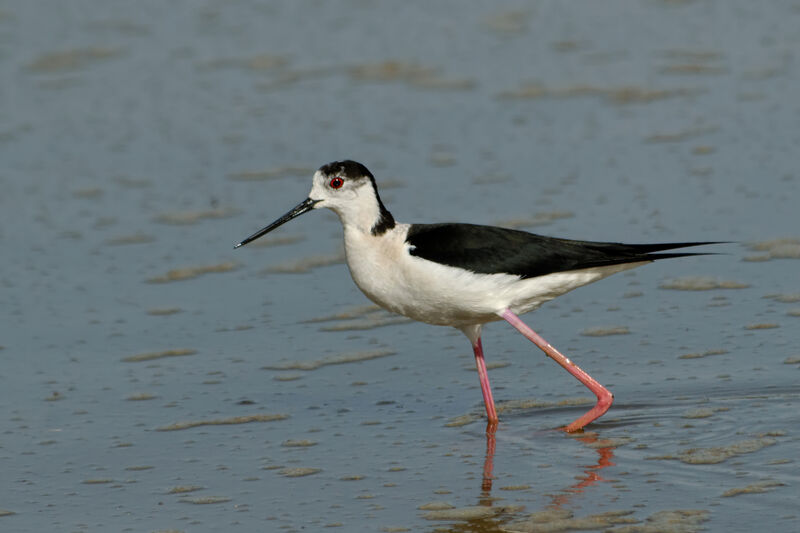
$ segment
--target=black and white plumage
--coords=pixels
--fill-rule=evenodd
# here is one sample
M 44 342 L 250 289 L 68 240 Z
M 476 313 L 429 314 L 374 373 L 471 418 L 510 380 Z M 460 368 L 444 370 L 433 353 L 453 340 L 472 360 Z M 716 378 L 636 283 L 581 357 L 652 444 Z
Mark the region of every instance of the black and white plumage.
M 443 223 L 439 224 L 412 224 L 405 239 L 413 248 L 409 251 L 412 255 L 443 264 L 483 274 L 502 273 L 518 275 L 522 279 L 532 278 L 558 272 L 607 267 L 620 264 L 631 263 L 699 254 L 689 253 L 655 254 L 660 251 L 695 246 L 706 243 L 628 244 L 571 240 L 538 235 L 522 231 L 498 227 L 459 223 Z
M 374 176 L 362 164 L 350 160 L 328 163 L 315 172 L 309 197 L 276 221 L 237 244 L 237 248 L 271 231 L 288 221 L 310 210 L 325 207 L 334 211 L 342 222 L 347 263 L 355 283 L 368 298 L 388 310 L 425 323 L 457 327 L 470 339 L 474 350 L 489 421 L 496 424 L 497 418 L 486 372 L 480 340 L 481 326 L 488 322 L 505 319 L 598 395 L 598 403 L 593 410 L 566 427 L 570 431 L 578 429 L 605 413 L 612 400 L 610 393 L 525 325 L 517 315 L 531 311 L 561 294 L 616 273 L 656 260 L 699 254 L 680 252 L 658 253 L 668 250 L 714 243 L 694 242 L 651 244 L 630 244 L 566 240 L 498 227 L 454 223 L 434 224 L 403 224 L 397 222 L 381 201 Z

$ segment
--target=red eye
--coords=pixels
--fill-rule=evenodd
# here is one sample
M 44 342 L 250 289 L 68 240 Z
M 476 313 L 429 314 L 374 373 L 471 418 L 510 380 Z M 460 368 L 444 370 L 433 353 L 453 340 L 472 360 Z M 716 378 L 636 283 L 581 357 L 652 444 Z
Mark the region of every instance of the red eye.
M 342 187 L 344 183 L 344 180 L 340 177 L 335 177 L 330 180 L 330 187 L 334 189 L 338 189 Z

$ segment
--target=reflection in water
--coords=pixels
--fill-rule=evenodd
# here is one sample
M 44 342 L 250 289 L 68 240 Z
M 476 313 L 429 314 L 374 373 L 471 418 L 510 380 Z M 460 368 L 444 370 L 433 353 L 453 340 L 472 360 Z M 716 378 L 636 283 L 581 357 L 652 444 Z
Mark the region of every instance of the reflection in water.
M 598 434 L 593 432 L 576 438 L 596 451 L 598 455 L 596 464 L 590 465 L 583 465 L 582 468 L 585 468 L 583 476 L 579 477 L 580 481 L 562 490 L 560 494 L 553 495 L 550 507 L 558 509 L 562 508 L 576 494 L 580 494 L 587 488 L 598 482 L 608 481 L 601 476 L 599 471 L 606 467 L 616 465 L 612 462 L 614 446 L 611 445 L 599 447 L 594 445 L 598 440 Z
M 494 508 L 494 499 L 491 494 L 494 479 L 493 470 L 496 447 L 496 438 L 497 424 L 488 423 L 486 430 L 486 448 L 480 494 L 477 505 L 493 509 L 497 512 L 478 513 L 446 528 L 437 527 L 436 532 L 461 533 L 493 533 L 503 531 L 502 525 L 517 517 L 512 514 L 513 509 L 505 507 Z M 595 451 L 598 455 L 595 464 L 579 466 L 583 469 L 583 475 L 578 477 L 578 482 L 570 485 L 550 497 L 552 502 L 545 508 L 549 510 L 560 510 L 569 504 L 571 499 L 593 485 L 607 480 L 601 476 L 600 471 L 604 468 L 615 465 L 613 451 L 615 446 L 610 440 L 608 446 L 602 446 L 597 432 L 590 432 L 574 438 Z
M 486 448 L 483 473 L 481 489 L 481 497 L 488 499 L 492 488 L 493 470 L 493 461 L 496 448 L 496 433 L 498 422 L 493 422 L 489 421 L 487 425 L 486 432 Z M 480 505 L 485 505 L 482 501 Z

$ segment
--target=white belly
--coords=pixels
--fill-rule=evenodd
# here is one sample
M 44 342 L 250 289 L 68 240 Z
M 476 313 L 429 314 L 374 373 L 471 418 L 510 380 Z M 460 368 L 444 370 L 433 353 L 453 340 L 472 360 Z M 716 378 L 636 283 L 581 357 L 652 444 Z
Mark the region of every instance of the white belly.
M 499 320 L 498 314 L 509 308 L 517 315 L 534 310 L 547 301 L 580 286 L 596 281 L 614 273 L 641 265 L 636 263 L 550 274 L 542 277 L 521 280 L 519 276 L 506 274 L 478 274 L 412 256 L 405 241 L 408 225 L 400 224 L 391 231 L 379 237 L 352 230 L 345 230 L 345 247 L 348 265 L 354 282 L 369 299 L 388 310 L 426 323 L 459 327 Z

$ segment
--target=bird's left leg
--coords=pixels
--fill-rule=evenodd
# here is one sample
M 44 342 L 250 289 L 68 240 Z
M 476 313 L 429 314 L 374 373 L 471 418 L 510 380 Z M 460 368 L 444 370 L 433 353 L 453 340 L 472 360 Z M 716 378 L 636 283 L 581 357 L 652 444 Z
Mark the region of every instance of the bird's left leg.
M 560 365 L 580 381 L 597 396 L 597 403 L 591 410 L 564 428 L 568 432 L 577 431 L 601 416 L 608 410 L 613 401 L 613 396 L 607 389 L 551 345 L 528 326 L 514 313 L 510 309 L 497 313 Z

